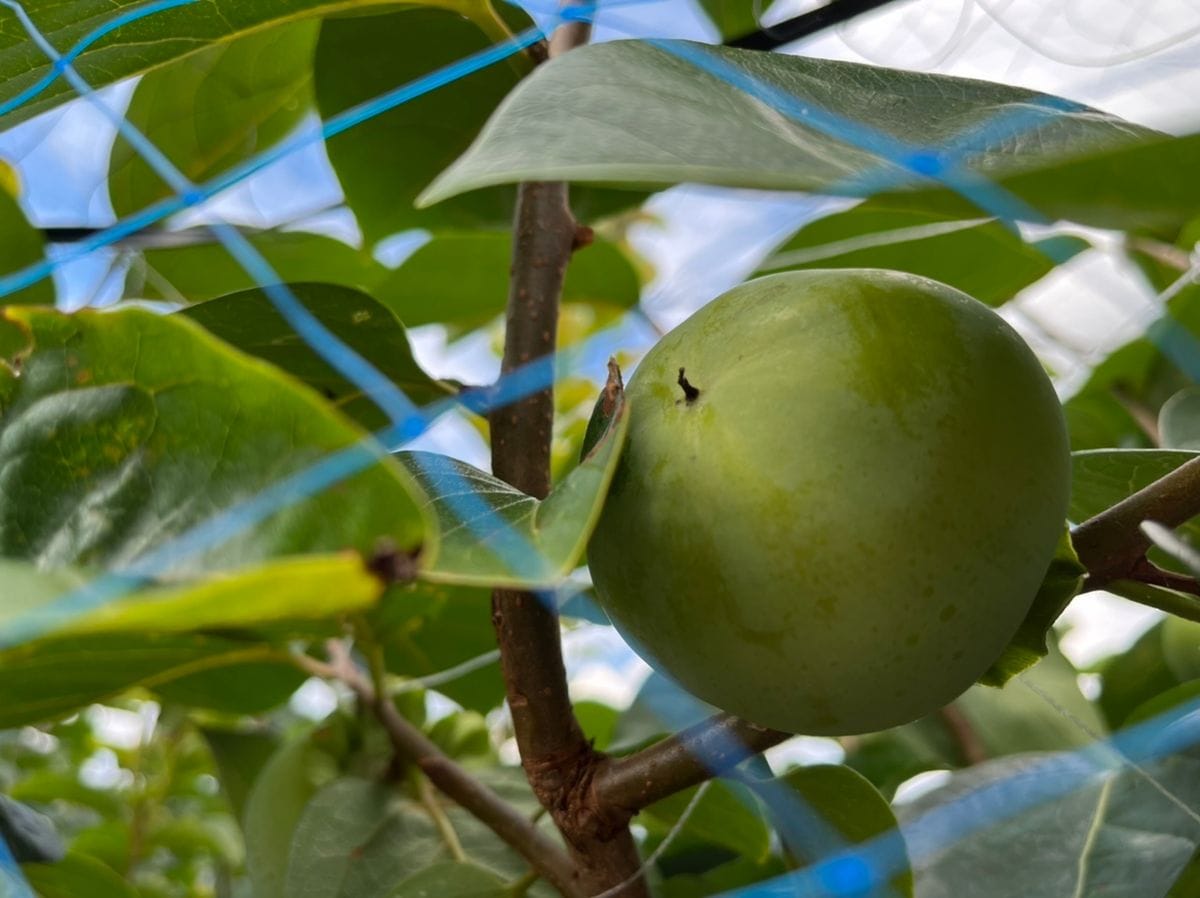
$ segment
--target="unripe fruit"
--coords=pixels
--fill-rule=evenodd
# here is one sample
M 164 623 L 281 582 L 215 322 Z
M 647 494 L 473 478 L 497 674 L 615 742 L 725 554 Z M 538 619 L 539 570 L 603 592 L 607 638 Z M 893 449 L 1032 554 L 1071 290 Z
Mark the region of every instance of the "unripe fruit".
M 964 691 L 997 659 L 1027 613 L 1065 525 L 1070 461 L 1062 409 L 1040 363 L 1018 335 L 993 311 L 956 290 L 923 278 L 878 269 L 790 272 L 745 283 L 710 303 L 661 340 L 639 364 L 626 393 L 631 418 L 628 441 L 588 553 L 598 597 L 616 626 L 647 658 L 700 698 L 758 724 L 787 731 L 831 735 L 875 731 L 922 717 Z

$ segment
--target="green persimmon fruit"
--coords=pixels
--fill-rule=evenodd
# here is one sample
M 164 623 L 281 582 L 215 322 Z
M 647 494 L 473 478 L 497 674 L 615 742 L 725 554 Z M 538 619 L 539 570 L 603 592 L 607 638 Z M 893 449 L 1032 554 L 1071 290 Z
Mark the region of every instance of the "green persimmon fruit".
M 838 735 L 875 731 L 922 717 L 962 693 L 997 659 L 1026 615 L 1064 529 L 1071 462 L 1062 411 L 1049 379 L 1031 350 L 1001 317 L 969 296 L 929 279 L 879 269 L 791 272 L 750 281 L 714 300 L 662 339 L 639 364 L 628 387 L 629 437 L 588 552 L 598 598 L 616 626 L 648 660 L 698 697 L 755 723 L 791 732 Z

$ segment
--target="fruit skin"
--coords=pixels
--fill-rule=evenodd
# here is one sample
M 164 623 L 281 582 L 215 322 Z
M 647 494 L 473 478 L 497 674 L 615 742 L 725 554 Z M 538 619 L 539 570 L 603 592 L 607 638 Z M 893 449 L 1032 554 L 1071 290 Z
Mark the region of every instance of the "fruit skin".
M 760 725 L 816 735 L 842 735 L 879 730 L 921 717 L 961 694 L 1000 655 L 1028 610 L 1065 524 L 1071 460 L 1061 406 L 1037 358 L 999 315 L 962 293 L 924 278 L 879 269 L 791 272 L 747 282 L 713 301 L 662 339 L 639 364 L 626 393 L 631 415 L 628 441 L 588 553 L 599 601 L 636 650 L 698 697 Z M 689 403 L 677 381 L 681 367 L 700 396 Z

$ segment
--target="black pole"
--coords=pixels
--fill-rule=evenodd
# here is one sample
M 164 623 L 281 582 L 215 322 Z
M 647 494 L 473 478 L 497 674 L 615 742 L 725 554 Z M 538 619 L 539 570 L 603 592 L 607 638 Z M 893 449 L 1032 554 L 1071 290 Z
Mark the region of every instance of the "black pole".
M 737 48 L 768 51 L 847 21 L 861 14 L 890 4 L 896 0 L 831 0 L 826 5 L 793 18 L 726 41 L 725 46 Z

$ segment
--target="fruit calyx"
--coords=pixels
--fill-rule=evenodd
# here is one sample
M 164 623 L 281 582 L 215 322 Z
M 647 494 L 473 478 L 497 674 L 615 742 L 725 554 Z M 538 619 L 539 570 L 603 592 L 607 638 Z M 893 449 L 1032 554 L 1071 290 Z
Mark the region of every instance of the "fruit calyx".
M 680 367 L 677 382 L 682 389 L 687 403 L 690 404 L 696 400 L 700 395 L 700 390 L 693 386 L 687 379 L 685 375 L 685 368 Z

